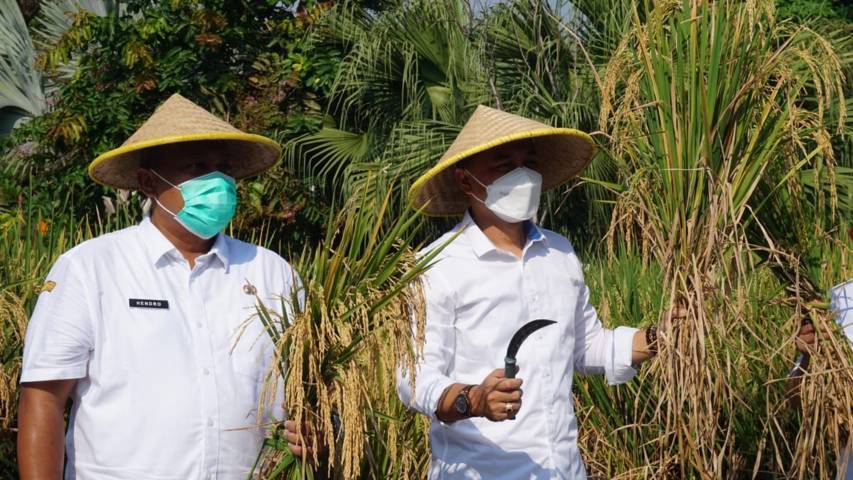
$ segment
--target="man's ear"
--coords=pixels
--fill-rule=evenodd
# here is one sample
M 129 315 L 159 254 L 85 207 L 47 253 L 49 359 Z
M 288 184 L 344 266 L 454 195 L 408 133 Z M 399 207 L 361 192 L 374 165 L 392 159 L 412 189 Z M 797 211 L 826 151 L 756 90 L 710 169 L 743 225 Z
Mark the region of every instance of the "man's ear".
M 463 193 L 467 194 L 471 194 L 472 190 L 471 181 L 469 176 L 463 168 L 459 167 L 454 167 L 454 175 L 458 186 Z
M 139 191 L 147 197 L 156 197 L 157 195 L 155 178 L 150 171 L 141 168 L 137 170 L 137 180 L 139 187 Z

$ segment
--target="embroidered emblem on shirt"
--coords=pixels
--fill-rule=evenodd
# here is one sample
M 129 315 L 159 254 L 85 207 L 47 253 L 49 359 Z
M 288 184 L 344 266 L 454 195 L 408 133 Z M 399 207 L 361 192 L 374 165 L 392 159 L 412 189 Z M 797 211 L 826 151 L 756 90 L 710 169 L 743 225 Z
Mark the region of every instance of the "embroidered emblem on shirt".
M 145 299 L 129 299 L 129 306 L 132 308 L 141 308 L 164 309 L 169 309 L 169 304 L 167 300 Z
M 38 293 L 49 292 L 50 292 L 55 288 L 56 284 L 54 281 L 47 281 L 39 288 L 38 289 Z

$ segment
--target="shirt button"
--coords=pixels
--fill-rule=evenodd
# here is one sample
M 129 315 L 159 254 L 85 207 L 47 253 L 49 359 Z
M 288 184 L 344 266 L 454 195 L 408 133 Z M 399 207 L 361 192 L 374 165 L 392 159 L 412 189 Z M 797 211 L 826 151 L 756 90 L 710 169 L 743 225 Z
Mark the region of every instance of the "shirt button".
M 208 427 L 212 427 L 214 423 L 212 419 L 208 419 L 207 424 Z
M 205 368 L 203 370 L 203 374 L 205 375 L 209 375 L 209 369 Z
M 200 322 L 196 322 L 196 327 L 198 328 L 202 328 L 202 323 Z

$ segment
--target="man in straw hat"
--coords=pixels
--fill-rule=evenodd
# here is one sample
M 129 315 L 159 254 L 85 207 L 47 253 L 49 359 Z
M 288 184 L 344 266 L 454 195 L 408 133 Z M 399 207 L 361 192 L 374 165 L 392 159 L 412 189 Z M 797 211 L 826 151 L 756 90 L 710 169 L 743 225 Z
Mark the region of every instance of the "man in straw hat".
M 480 105 L 436 166 L 416 181 L 409 192 L 412 204 L 430 216 L 464 215 L 460 223 L 430 246 L 447 245 L 438 255 L 436 263 L 425 275 L 426 317 L 424 350 L 414 382 L 401 372 L 398 379 L 398 393 L 405 404 L 432 418 L 430 436 L 432 455 L 430 479 L 501 479 L 586 478 L 577 442 L 577 428 L 571 394 L 573 372 L 603 373 L 611 385 L 626 382 L 636 374 L 633 366 L 657 353 L 657 327 L 604 329 L 590 301 L 580 262 L 568 239 L 534 224 L 541 191 L 559 186 L 578 174 L 591 160 L 595 146 L 588 134 L 572 129 L 558 128 Z M 508 344 L 519 328 L 535 318 L 557 322 L 537 330 L 523 343 L 517 354 L 518 378 L 507 378 L 503 367 Z M 664 318 L 685 315 L 679 308 Z
M 235 180 L 261 173 L 278 161 L 280 145 L 267 138 L 242 132 L 177 94 L 168 99 L 123 145 L 96 158 L 89 167 L 89 175 L 100 184 L 141 191 L 154 205 L 141 224 L 85 242 L 60 256 L 48 275 L 27 330 L 22 366 L 18 446 L 21 478 L 60 478 L 66 453 L 65 478 L 177 479 L 200 478 L 246 478 L 260 450 L 264 434 L 258 419 L 259 400 L 274 349 L 258 318 L 252 316 L 257 295 L 269 305 L 282 305 L 299 283 L 296 274 L 286 261 L 269 250 L 231 238 L 221 233 L 234 215 L 237 200 Z M 72 400 L 68 431 L 63 442 L 65 405 Z M 273 404 L 267 411 L 281 417 L 281 407 Z

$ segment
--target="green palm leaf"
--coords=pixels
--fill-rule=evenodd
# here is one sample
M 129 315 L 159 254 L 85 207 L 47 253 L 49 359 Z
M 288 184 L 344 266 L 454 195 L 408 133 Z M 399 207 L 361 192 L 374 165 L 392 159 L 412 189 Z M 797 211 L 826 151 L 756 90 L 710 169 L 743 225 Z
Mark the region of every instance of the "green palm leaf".
M 4 122 L 0 127 L 0 132 L 8 132 L 23 115 L 32 116 L 40 115 L 45 110 L 45 102 L 42 88 L 41 75 L 35 68 L 36 51 L 31 40 L 26 23 L 15 0 L 0 0 L 0 110 Z

